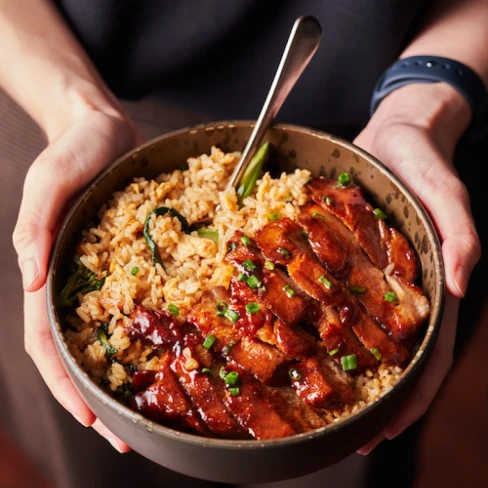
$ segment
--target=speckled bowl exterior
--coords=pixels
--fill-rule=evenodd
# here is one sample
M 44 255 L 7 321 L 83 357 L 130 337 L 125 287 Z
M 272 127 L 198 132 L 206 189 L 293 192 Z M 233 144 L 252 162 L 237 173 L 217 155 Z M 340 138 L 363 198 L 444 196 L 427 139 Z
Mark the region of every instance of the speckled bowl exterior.
M 397 385 L 387 393 L 365 409 L 343 421 L 308 433 L 282 439 L 263 441 L 224 440 L 205 438 L 176 431 L 148 420 L 117 402 L 90 380 L 69 352 L 63 334 L 63 314 L 55 304 L 82 229 L 97 218 L 97 212 L 116 190 L 121 190 L 135 177 L 151 178 L 161 173 L 171 171 L 191 157 L 209 152 L 213 145 L 228 151 L 243 150 L 254 123 L 246 121 L 229 121 L 186 128 L 155 138 L 120 158 L 95 179 L 73 205 L 61 226 L 52 252 L 47 284 L 47 304 L 53 336 L 66 370 L 88 405 L 107 427 L 140 454 L 165 467 L 193 477 L 228 483 L 267 482 L 293 478 L 325 468 L 352 453 L 376 435 L 399 410 L 421 375 L 429 359 L 440 327 L 445 293 L 445 283 L 440 244 L 431 221 L 424 209 L 407 187 L 384 166 L 370 155 L 347 142 L 325 133 L 292 125 L 276 125 L 269 130 L 266 139 L 273 145 L 270 172 L 290 171 L 298 167 L 309 170 L 315 175 L 335 176 L 346 170 L 389 216 L 388 222 L 407 235 L 421 262 L 421 285 L 431 301 L 432 308 L 429 322 L 425 325 L 420 347 Z

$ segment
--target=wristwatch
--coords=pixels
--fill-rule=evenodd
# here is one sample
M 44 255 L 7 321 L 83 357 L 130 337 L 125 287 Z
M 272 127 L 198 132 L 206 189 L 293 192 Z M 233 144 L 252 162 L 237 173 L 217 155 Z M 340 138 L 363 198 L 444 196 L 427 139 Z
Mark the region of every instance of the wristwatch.
M 380 103 L 386 96 L 399 87 L 412 83 L 429 83 L 444 82 L 450 84 L 466 98 L 472 110 L 472 120 L 468 130 L 470 140 L 476 141 L 488 134 L 488 93 L 482 80 L 471 68 L 457 61 L 447 58 L 435 56 L 414 56 L 403 59 L 399 59 L 384 72 L 376 84 L 373 93 L 370 106 L 370 116 L 374 113 Z

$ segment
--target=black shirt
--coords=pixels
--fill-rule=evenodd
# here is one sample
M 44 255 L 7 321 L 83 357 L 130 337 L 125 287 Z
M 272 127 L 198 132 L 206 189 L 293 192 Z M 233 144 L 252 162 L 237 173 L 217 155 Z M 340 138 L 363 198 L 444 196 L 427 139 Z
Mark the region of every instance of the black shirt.
M 120 97 L 135 99 L 148 95 L 157 96 L 166 102 L 226 119 L 256 119 L 266 95 L 293 23 L 299 15 L 312 14 L 321 22 L 323 30 L 322 44 L 278 115 L 278 120 L 325 129 L 337 134 L 350 137 L 367 122 L 369 101 L 374 84 L 383 71 L 397 58 L 421 19 L 427 2 L 419 0 L 135 0 L 58 0 L 59 5 L 69 23 L 113 91 Z

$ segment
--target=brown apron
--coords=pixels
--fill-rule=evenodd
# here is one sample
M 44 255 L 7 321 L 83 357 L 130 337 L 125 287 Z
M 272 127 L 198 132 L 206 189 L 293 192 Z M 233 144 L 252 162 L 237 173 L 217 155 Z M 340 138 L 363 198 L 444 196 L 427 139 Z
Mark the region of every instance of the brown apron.
M 219 484 L 192 479 L 162 468 L 134 452 L 122 455 L 118 453 L 92 429 L 83 427 L 58 405 L 45 385 L 31 360 L 24 351 L 23 340 L 22 297 L 21 279 L 11 238 L 21 199 L 23 181 L 28 167 L 46 144 L 38 126 L 0 90 L 0 307 L 1 313 L 0 336 L 0 422 L 31 460 L 42 470 L 54 486 L 61 488 L 120 488 L 158 484 L 166 488 L 225 486 Z M 209 117 L 163 106 L 151 100 L 138 103 L 123 103 L 147 139 L 171 130 L 201 122 L 210 121 Z M 326 470 L 300 479 L 263 486 L 288 488 L 327 486 L 331 488 L 364 486 L 363 481 L 366 473 L 367 459 L 354 455 Z

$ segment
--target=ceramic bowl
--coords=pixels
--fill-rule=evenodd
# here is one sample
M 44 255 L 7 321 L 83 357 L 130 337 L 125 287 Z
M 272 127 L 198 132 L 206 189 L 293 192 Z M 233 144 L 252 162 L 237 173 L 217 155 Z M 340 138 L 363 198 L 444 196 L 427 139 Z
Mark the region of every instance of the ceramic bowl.
M 140 454 L 165 467 L 193 477 L 228 483 L 267 482 L 293 478 L 322 469 L 353 453 L 378 433 L 401 407 L 419 379 L 430 357 L 440 327 L 445 291 L 445 282 L 439 241 L 431 221 L 418 200 L 400 180 L 372 156 L 349 143 L 326 133 L 291 125 L 276 125 L 269 130 L 266 137 L 273 145 L 272 171 L 289 171 L 298 167 L 309 170 L 315 175 L 323 174 L 333 177 L 347 170 L 389 216 L 389 222 L 407 236 L 421 262 L 421 286 L 431 302 L 431 316 L 424 329 L 420 347 L 399 381 L 389 392 L 367 407 L 343 421 L 311 432 L 277 440 L 259 441 L 226 440 L 206 438 L 180 432 L 155 423 L 117 402 L 95 384 L 79 366 L 68 350 L 63 334 L 63 313 L 56 305 L 56 299 L 66 277 L 66 271 L 83 228 L 90 222 L 96 221 L 97 212 L 116 190 L 121 190 L 136 176 L 150 178 L 165 172 L 170 172 L 190 157 L 209 152 L 213 145 L 228 151 L 243 150 L 254 124 L 245 120 L 201 125 L 180 130 L 155 138 L 118 159 L 93 181 L 71 208 L 60 228 L 52 253 L 47 285 L 48 309 L 53 336 L 66 370 L 87 404 L 108 428 Z

